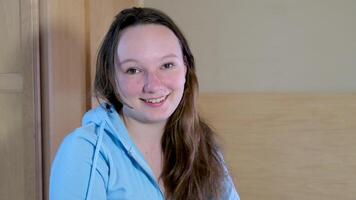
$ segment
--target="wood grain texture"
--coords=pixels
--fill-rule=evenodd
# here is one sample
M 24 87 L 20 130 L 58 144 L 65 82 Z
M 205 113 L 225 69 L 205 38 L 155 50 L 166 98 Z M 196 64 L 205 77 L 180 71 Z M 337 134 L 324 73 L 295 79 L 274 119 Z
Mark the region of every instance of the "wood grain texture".
M 216 129 L 225 150 L 225 157 L 242 199 L 249 200 L 265 199 L 272 200 L 317 200 L 332 199 L 355 200 L 356 194 L 356 94 L 350 94 L 220 94 L 201 94 L 199 104 L 202 114 Z
M 0 73 L 18 73 L 22 72 L 21 67 L 21 59 L 18 57 L 14 58 L 14 56 L 19 56 L 21 53 L 21 39 L 20 41 L 21 33 L 21 25 L 20 27 L 21 13 L 20 4 L 21 0 L 11 0 L 13 1 L 6 0 L 2 0 L 0 3 L 0 37 L 1 44 L 0 53 Z
M 32 156 L 32 163 L 25 163 L 26 150 L 24 145 L 25 139 L 22 133 L 24 132 L 23 126 L 23 120 L 22 116 L 24 107 L 22 103 L 23 95 L 20 93 L 0 93 L 0 125 L 1 129 L 0 134 L 0 157 L 1 161 L 0 168 L 0 199 L 25 199 L 26 195 L 26 188 L 25 181 L 26 183 L 25 164 L 31 165 L 35 162 Z M 29 194 L 29 199 L 34 200 L 31 196 L 33 194 Z M 30 152 L 26 155 L 30 156 Z
M 91 97 L 90 107 L 95 107 L 98 103 L 96 98 L 92 97 L 93 91 L 93 85 L 95 74 L 97 53 L 99 47 L 115 16 L 123 9 L 135 6 L 139 6 L 140 2 L 137 0 L 90 0 L 90 3 L 87 8 L 88 21 L 87 24 L 88 24 L 87 28 L 89 36 L 88 44 L 88 48 L 90 57 L 90 69 L 88 69 L 90 80 L 88 87 L 88 96 Z
M 85 85 L 86 78 L 85 65 L 86 67 L 85 48 L 85 19 L 84 0 L 72 1 L 68 0 L 54 1 L 40 0 L 40 8 L 41 58 L 41 64 L 42 110 L 43 149 L 44 175 L 44 189 L 45 199 L 48 199 L 48 192 L 50 165 L 59 144 L 63 137 L 75 128 L 79 126 L 82 115 L 85 111 L 86 100 Z
M 42 100 L 42 110 L 44 166 L 44 189 L 45 199 L 48 198 L 48 190 L 50 169 L 51 163 L 62 140 L 66 135 L 76 128 L 80 126 L 81 119 L 86 110 L 91 107 L 92 89 L 93 65 L 92 63 L 96 56 L 96 48 L 98 43 L 115 13 L 121 9 L 130 5 L 135 5 L 135 0 L 76 0 L 78 1 L 64 0 L 50 1 L 46 0 L 40 0 L 40 16 L 41 50 Z
M 25 158 L 24 172 L 26 177 L 25 182 L 25 195 L 26 199 L 32 199 L 41 200 L 43 199 L 42 162 L 42 149 L 41 116 L 40 70 L 39 49 L 39 0 L 21 0 L 20 6 L 21 14 L 21 42 L 23 79 L 23 96 L 22 100 L 23 108 L 23 112 L 22 116 L 23 120 L 23 128 L 22 135 L 24 139 L 24 143 L 23 143 Z
M 0 42 L 2 45 L 0 52 L 0 125 L 1 129 L 0 134 L 0 199 L 17 199 L 42 200 L 41 148 L 40 117 L 39 75 L 38 18 L 38 0 L 6 0 L 0 2 L 0 24 L 1 28 L 0 35 Z
M 23 90 L 23 77 L 21 73 L 0 73 L 0 92 L 22 92 Z
M 50 112 L 51 128 L 49 133 L 53 136 L 52 139 L 53 144 L 58 144 L 61 140 L 63 135 L 79 125 L 81 116 L 85 111 L 85 58 L 85 54 L 84 43 L 85 39 L 84 22 L 84 0 L 74 1 L 65 0 L 67 1 L 48 1 L 48 20 L 47 29 L 49 34 L 46 49 L 49 60 L 48 65 L 48 74 L 45 75 L 46 79 L 44 84 L 48 86 L 48 95 L 45 97 L 50 99 Z M 52 145 L 50 151 L 52 156 L 56 150 L 56 145 Z

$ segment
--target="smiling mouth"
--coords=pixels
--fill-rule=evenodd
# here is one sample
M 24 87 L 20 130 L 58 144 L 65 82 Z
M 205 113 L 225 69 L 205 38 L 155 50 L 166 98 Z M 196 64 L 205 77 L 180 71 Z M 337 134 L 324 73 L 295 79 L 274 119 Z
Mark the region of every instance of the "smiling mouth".
M 164 96 L 157 98 L 152 98 L 146 99 L 140 98 L 141 100 L 147 103 L 156 104 L 160 103 L 167 99 L 168 95 L 165 96 Z

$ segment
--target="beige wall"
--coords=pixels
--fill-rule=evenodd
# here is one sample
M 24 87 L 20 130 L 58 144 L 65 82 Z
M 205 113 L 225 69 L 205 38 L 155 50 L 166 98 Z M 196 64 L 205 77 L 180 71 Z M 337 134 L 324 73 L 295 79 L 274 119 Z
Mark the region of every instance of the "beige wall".
M 182 0 L 178 1 L 168 0 L 144 0 L 144 6 L 162 9 L 167 12 L 181 27 L 186 34 L 197 60 L 198 72 L 202 91 L 214 92 L 218 91 L 237 92 L 272 92 L 276 91 L 283 92 L 308 92 L 312 91 L 323 92 L 347 92 L 356 91 L 356 81 L 355 77 L 356 71 L 356 1 L 344 0 L 337 1 L 333 0 L 282 0 L 225 0 L 221 1 L 193 0 Z
M 356 118 L 355 95 L 348 93 L 356 93 L 356 22 L 356 1 L 337 0 L 225 0 L 219 1 L 205 0 L 181 1 L 165 0 L 145 0 L 143 5 L 161 9 L 169 14 L 181 27 L 186 34 L 196 58 L 202 93 L 199 103 L 201 113 L 216 130 L 223 147 L 225 158 L 242 199 L 294 200 L 299 199 L 313 200 L 330 199 L 355 199 L 355 148 L 356 144 L 355 131 Z M 349 94 L 336 94 L 344 91 Z M 223 95 L 218 92 L 228 92 Z

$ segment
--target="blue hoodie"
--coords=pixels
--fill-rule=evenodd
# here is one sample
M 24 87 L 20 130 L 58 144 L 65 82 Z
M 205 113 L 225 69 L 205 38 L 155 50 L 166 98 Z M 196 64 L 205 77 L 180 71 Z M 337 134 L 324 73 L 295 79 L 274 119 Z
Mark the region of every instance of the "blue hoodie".
M 83 118 L 81 127 L 77 129 L 63 139 L 52 165 L 50 180 L 50 200 L 87 200 L 91 199 L 96 200 L 163 200 L 164 196 L 150 168 L 142 155 L 129 136 L 126 128 L 122 120 L 114 108 L 106 104 L 102 104 L 86 113 Z M 226 188 L 224 200 L 240 200 L 236 191 L 230 176 L 226 176 Z

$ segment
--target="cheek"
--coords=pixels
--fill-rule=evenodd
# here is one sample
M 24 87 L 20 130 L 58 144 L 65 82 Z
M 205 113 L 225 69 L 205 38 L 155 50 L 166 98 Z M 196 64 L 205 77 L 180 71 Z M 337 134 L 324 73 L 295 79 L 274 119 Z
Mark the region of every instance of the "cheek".
M 131 78 L 127 78 L 124 76 L 120 77 L 119 75 L 118 80 L 118 86 L 120 95 L 124 97 L 125 98 L 135 97 L 136 96 L 142 91 L 142 87 L 140 83 L 140 80 L 133 79 Z
M 166 81 L 167 85 L 171 88 L 174 89 L 184 89 L 185 81 L 186 81 L 185 78 L 185 73 L 183 72 L 179 72 L 181 73 L 178 73 L 169 77 Z

